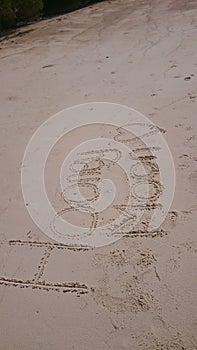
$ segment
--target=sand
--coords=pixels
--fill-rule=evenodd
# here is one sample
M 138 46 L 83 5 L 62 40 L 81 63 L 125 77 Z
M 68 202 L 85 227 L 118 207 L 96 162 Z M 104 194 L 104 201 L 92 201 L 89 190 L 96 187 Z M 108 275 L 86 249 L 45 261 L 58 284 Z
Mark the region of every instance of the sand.
M 105 2 L 71 13 L 24 27 L 0 41 L 0 97 L 1 115 L 0 148 L 1 168 L 0 177 L 1 191 L 0 214 L 0 349 L 59 350 L 108 350 L 161 349 L 192 350 L 197 348 L 196 329 L 197 323 L 196 280 L 196 226 L 197 204 L 196 199 L 197 173 L 196 158 L 197 137 L 196 100 L 197 53 L 196 36 L 197 1 L 115 0 Z M 112 244 L 90 250 L 85 248 L 77 249 L 54 242 L 38 229 L 31 219 L 23 200 L 20 179 L 20 170 L 24 152 L 29 139 L 39 126 L 52 115 L 68 107 L 91 101 L 112 102 L 129 106 L 141 112 L 161 129 L 173 155 L 176 171 L 176 189 L 172 206 L 159 235 L 128 235 Z M 51 157 L 48 167 L 49 172 L 47 183 L 50 198 L 60 210 L 53 180 L 57 175 L 60 157 L 57 151 Z M 77 143 L 77 136 L 70 139 Z

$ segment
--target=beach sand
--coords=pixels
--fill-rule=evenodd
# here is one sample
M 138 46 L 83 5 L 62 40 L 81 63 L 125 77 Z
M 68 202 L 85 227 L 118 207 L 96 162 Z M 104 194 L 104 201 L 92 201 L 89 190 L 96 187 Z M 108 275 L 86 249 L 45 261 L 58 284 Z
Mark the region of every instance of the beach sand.
M 197 120 L 196 116 L 197 100 L 197 24 L 197 1 L 159 0 L 115 0 L 99 3 L 84 9 L 23 27 L 0 41 L 0 104 L 1 108 L 0 153 L 1 170 L 0 175 L 1 192 L 0 211 L 0 350 L 73 350 L 135 350 L 197 350 L 196 254 L 197 176 Z M 141 112 L 161 129 L 172 153 L 176 170 L 176 187 L 174 199 L 159 236 L 128 235 L 110 245 L 88 250 L 55 244 L 33 223 L 23 200 L 21 187 L 20 172 L 24 151 L 32 135 L 43 122 L 56 113 L 68 107 L 92 101 L 117 103 L 129 106 Z M 58 175 L 60 158 L 55 151 L 48 166 L 49 174 L 46 182 L 50 198 L 60 211 L 61 206 L 56 197 L 54 182 Z M 72 136 L 69 140 L 77 144 L 79 138 Z M 88 135 L 95 133 L 90 128 Z

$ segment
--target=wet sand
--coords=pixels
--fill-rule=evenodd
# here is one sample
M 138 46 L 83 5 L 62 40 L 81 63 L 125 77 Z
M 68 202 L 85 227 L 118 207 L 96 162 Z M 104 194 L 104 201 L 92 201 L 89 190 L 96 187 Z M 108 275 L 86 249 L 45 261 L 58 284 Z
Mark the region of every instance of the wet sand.
M 197 47 L 195 41 L 196 33 L 197 1 L 149 1 L 116 0 L 105 2 L 71 13 L 24 27 L 14 34 L 0 41 L 0 88 L 1 122 L 0 153 L 1 165 L 0 242 L 0 350 L 68 349 L 85 350 L 158 349 L 193 350 L 197 348 L 196 329 L 197 315 L 196 290 L 197 283 L 195 266 L 197 247 L 196 239 L 197 135 L 197 121 L 196 117 L 197 97 L 196 79 L 197 75 Z M 92 101 L 103 101 L 124 104 L 140 111 L 162 130 L 173 156 L 176 169 L 176 189 L 173 204 L 160 233 L 155 236 L 128 235 L 114 244 L 90 250 L 63 246 L 54 242 L 41 232 L 32 221 L 23 202 L 20 179 L 20 169 L 25 148 L 34 131 L 48 118 L 63 109 L 74 105 Z M 49 197 L 55 202 L 56 191 L 50 183 L 58 171 L 59 160 L 53 154 L 52 163 L 48 165 L 49 175 L 48 183 Z

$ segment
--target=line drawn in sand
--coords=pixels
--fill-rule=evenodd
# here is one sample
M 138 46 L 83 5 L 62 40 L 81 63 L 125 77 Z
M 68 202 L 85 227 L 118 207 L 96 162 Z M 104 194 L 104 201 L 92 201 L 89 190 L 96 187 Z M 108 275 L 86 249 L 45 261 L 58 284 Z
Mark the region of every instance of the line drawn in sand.
M 66 249 L 77 251 L 85 251 L 89 249 L 113 243 L 123 237 L 149 237 L 162 236 L 166 233 L 160 226 L 167 215 L 173 196 L 175 175 L 172 157 L 169 149 L 158 128 L 139 112 L 125 106 L 107 103 L 93 103 L 77 106 L 61 112 L 44 123 L 37 131 L 32 138 L 26 149 L 21 170 L 22 176 L 21 181 L 24 199 L 28 210 L 35 224 L 48 236 L 54 239 L 57 243 L 33 241 L 29 235 L 27 240 L 13 240 L 0 242 L 0 247 L 3 243 L 16 248 L 25 246 L 38 250 L 43 247 L 43 252 L 35 272 L 30 279 L 20 279 L 4 276 L 0 277 L 0 285 L 16 287 L 67 292 L 83 294 L 93 290 L 84 283 L 76 282 L 46 282 L 43 278 L 46 267 L 54 250 Z M 74 148 L 66 157 L 61 167 L 60 176 L 61 191 L 65 206 L 58 212 L 52 206 L 45 192 L 43 174 L 46 161 L 51 149 L 61 137 L 70 130 L 92 124 L 94 115 L 94 124 L 109 125 L 113 126 L 112 130 L 115 135 L 111 138 L 100 136 L 81 143 Z M 66 215 L 77 211 L 91 217 L 91 222 L 87 226 L 84 218 L 84 227 L 76 224 L 75 215 L 72 223 L 65 219 Z M 64 121 L 71 120 L 68 131 Z M 48 135 L 48 130 L 55 139 L 42 137 Z M 47 142 L 38 147 L 38 139 Z M 70 112 L 75 118 L 66 118 Z M 39 183 L 34 183 L 34 179 L 39 179 Z
M 104 102 L 93 102 L 68 108 L 58 113 L 47 120 L 37 129 L 26 147 L 21 169 L 21 184 L 24 201 L 31 218 L 43 233 L 57 242 L 64 244 L 80 244 L 95 247 L 99 247 L 110 244 L 120 239 L 121 235 L 120 229 L 117 235 L 117 226 L 124 228 L 122 237 L 128 224 L 128 215 L 125 219 L 124 211 L 118 211 L 112 204 L 126 204 L 132 210 L 129 230 L 141 230 L 140 220 L 146 222 L 146 231 L 152 231 L 157 230 L 165 219 L 173 199 L 175 184 L 175 168 L 170 150 L 162 134 L 164 130 L 156 126 L 147 118 L 137 111 L 129 107 L 117 104 Z M 77 145 L 73 146 L 63 161 L 60 171 L 59 183 L 61 188 L 61 197 L 64 202 L 64 207 L 60 212 L 56 210 L 47 195 L 45 184 L 45 166 L 49 155 L 54 146 L 65 136 L 78 129 Z M 84 136 L 84 128 L 97 127 L 98 132 L 81 142 L 80 131 Z M 150 205 L 155 203 L 160 204 L 147 214 L 145 205 L 145 213 L 137 209 L 137 204 L 143 204 Z M 76 220 L 75 210 L 79 211 L 84 220 Z M 110 127 L 110 133 L 105 134 L 107 127 Z M 89 214 L 92 220 L 89 226 Z
M 89 292 L 89 288 L 86 284 L 75 281 L 76 282 L 49 282 L 42 279 L 45 269 L 53 251 L 56 250 L 61 250 L 86 251 L 88 248 L 78 247 L 66 246 L 62 244 L 48 242 L 44 242 L 21 240 L 5 240 L 0 242 L 0 246 L 5 246 L 5 245 L 13 247 L 14 246 L 19 248 L 25 246 L 35 249 L 44 248 L 44 251 L 42 255 L 39 263 L 37 267 L 36 271 L 32 277 L 28 279 L 22 279 L 0 276 L 0 285 L 4 286 L 9 287 L 30 288 L 36 290 L 50 291 L 66 293 L 74 293 L 78 296 Z
M 62 251 L 66 252 L 70 251 L 77 252 L 85 252 L 92 251 L 93 248 L 82 246 L 78 246 L 66 245 L 59 243 L 33 240 L 32 236 L 28 232 L 27 236 L 27 240 L 14 239 L 6 240 L 4 234 L 0 243 L 0 248 L 10 248 L 19 249 L 23 247 L 34 251 L 34 256 L 39 249 L 43 249 L 41 256 L 38 260 L 36 270 L 31 277 L 25 278 L 18 278 L 12 277 L 14 273 L 7 273 L 0 276 L 0 286 L 9 287 L 17 287 L 22 289 L 29 288 L 36 290 L 66 293 L 73 293 L 77 296 L 89 293 L 95 294 L 97 290 L 93 286 L 89 286 L 85 283 L 76 281 L 72 282 L 58 281 L 53 282 L 47 281 L 43 278 L 45 270 L 53 252 Z M 126 229 L 123 237 L 132 238 L 140 237 L 139 238 L 161 237 L 167 234 L 166 228 L 161 228 L 150 234 L 146 229 L 146 225 L 145 225 L 137 230 L 129 231 Z M 174 212 L 170 212 L 167 220 L 167 228 L 169 225 L 169 220 L 172 224 L 177 218 L 177 214 Z M 149 209 L 150 211 L 155 207 L 151 205 Z M 125 210 L 125 208 L 121 208 L 121 204 L 119 210 Z M 121 228 L 122 232 L 124 229 L 122 226 Z

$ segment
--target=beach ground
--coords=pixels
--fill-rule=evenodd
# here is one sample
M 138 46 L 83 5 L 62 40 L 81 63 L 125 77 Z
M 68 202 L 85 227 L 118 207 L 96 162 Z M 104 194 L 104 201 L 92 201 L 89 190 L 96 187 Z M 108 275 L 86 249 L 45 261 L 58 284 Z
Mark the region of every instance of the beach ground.
M 1 166 L 0 177 L 1 191 L 0 214 L 0 350 L 73 350 L 135 350 L 184 350 L 197 350 L 196 255 L 197 251 L 196 232 L 197 199 L 196 195 L 197 181 L 197 114 L 197 44 L 197 1 L 159 0 L 117 0 L 102 2 L 78 11 L 38 22 L 22 28 L 0 40 L 0 103 L 1 109 L 0 152 Z M 38 229 L 29 215 L 22 196 L 20 173 L 24 151 L 32 135 L 43 122 L 56 113 L 68 107 L 92 101 L 117 103 L 131 107 L 141 112 L 160 128 L 171 150 L 176 170 L 176 186 L 174 199 L 160 234 L 155 237 L 149 236 L 129 235 L 112 244 L 89 250 L 57 245 Z M 53 178 L 58 178 L 59 152 L 54 152 L 48 165 L 47 189 L 52 202 L 57 200 Z

